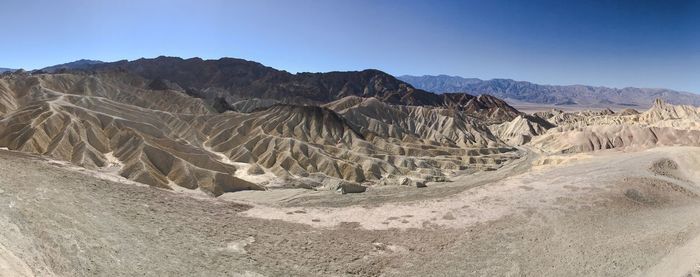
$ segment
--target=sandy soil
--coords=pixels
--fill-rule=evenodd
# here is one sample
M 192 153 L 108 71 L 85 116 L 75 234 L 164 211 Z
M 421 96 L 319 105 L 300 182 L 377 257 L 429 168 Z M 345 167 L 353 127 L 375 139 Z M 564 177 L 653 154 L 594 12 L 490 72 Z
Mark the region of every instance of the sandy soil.
M 496 171 L 453 177 L 451 183 L 430 183 L 428 188 L 376 188 L 362 194 L 341 195 L 328 192 L 284 190 L 227 194 L 219 198 L 192 197 L 189 193 L 174 192 L 130 184 L 34 156 L 0 150 L 0 229 L 0 275 L 71 276 L 346 276 L 684 276 L 696 273 L 700 258 L 695 250 L 700 242 L 700 202 L 698 186 L 700 148 L 667 147 L 638 152 L 603 151 L 580 157 L 557 157 L 562 163 L 544 163 L 533 153 Z
M 33 276 L 31 269 L 22 261 L 18 258 L 11 252 L 7 250 L 4 246 L 0 245 L 0 276 Z

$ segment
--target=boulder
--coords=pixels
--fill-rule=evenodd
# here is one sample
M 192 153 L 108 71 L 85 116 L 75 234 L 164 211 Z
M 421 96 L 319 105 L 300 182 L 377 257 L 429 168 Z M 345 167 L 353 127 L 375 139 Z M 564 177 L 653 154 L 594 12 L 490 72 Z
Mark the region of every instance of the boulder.
M 325 182 L 328 189 L 337 191 L 343 194 L 350 193 L 358 193 L 365 192 L 367 188 L 365 186 L 355 183 L 342 180 L 329 180 Z
M 431 176 L 428 178 L 426 178 L 426 181 L 439 182 L 446 182 L 448 181 L 446 177 L 444 176 Z
M 399 179 L 399 184 L 403 186 L 414 186 L 418 188 L 426 187 L 426 185 L 424 181 L 413 180 L 413 179 L 406 177 L 402 177 L 404 178 Z

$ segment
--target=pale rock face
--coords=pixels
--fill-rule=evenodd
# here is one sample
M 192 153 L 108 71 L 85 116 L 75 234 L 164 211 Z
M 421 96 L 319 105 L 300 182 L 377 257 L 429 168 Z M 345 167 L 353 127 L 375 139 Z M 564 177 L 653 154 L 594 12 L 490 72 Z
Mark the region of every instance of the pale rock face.
M 541 123 L 531 120 L 523 116 L 519 116 L 512 121 L 490 126 L 489 127 L 492 133 L 510 145 L 521 145 L 529 142 L 534 137 L 543 134 L 547 131 L 549 126 L 546 126 Z
M 661 100 L 656 100 L 653 106 L 648 110 L 642 113 L 628 111 L 617 114 L 601 113 L 563 113 L 550 115 L 547 119 L 558 126 L 536 138 L 529 144 L 546 152 L 561 153 L 583 152 L 615 148 L 648 148 L 658 146 L 684 145 L 695 146 L 700 145 L 700 109 L 692 106 L 676 105 L 670 105 Z
M 187 95 L 176 85 L 154 86 L 152 81 L 127 73 L 106 72 L 86 74 L 10 74 L 0 79 L 0 147 L 45 155 L 91 169 L 111 167 L 118 161 L 118 174 L 132 180 L 169 190 L 174 185 L 187 189 L 199 189 L 215 195 L 242 190 L 262 190 L 277 180 L 312 178 L 341 180 L 345 182 L 375 184 L 387 176 L 415 175 L 420 181 L 448 175 L 452 172 L 485 164 L 498 165 L 513 158 L 513 149 L 492 133 L 482 120 L 468 115 L 465 110 L 442 107 L 391 105 L 374 98 L 347 97 L 321 106 L 305 106 L 281 104 L 265 100 L 242 100 L 236 105 L 242 112 L 217 113 L 204 100 Z M 477 108 L 497 100 L 482 97 L 467 99 L 473 109 L 470 114 L 482 112 Z M 483 116 L 492 118 L 500 113 L 494 109 Z M 346 186 L 345 192 L 359 191 L 358 187 Z
M 564 112 L 560 110 L 552 110 L 548 112 L 539 112 L 530 117 L 520 116 L 509 122 L 488 126 L 492 133 L 504 142 L 514 146 L 525 145 L 549 153 L 577 153 L 616 148 L 643 149 L 659 146 L 685 145 L 694 146 L 700 145 L 700 108 L 683 105 L 670 105 L 661 100 L 656 100 L 650 109 L 641 113 L 635 110 L 627 109 L 617 113 L 607 109 L 596 111 Z

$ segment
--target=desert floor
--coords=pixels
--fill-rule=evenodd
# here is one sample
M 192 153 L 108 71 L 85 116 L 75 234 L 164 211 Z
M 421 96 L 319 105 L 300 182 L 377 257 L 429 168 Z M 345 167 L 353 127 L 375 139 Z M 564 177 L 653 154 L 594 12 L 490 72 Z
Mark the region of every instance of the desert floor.
M 0 150 L 0 263 L 0 276 L 290 276 L 344 276 L 646 276 L 700 276 L 700 169 L 700 147 L 664 147 L 630 152 L 615 150 L 573 155 L 542 155 L 525 148 L 521 149 L 523 157 L 498 170 L 452 176 L 452 182 L 428 184 L 427 188 L 375 187 L 364 193 L 343 195 L 333 192 L 318 192 L 294 189 L 231 193 L 215 198 L 193 193 L 172 192 L 140 185 L 28 154 Z

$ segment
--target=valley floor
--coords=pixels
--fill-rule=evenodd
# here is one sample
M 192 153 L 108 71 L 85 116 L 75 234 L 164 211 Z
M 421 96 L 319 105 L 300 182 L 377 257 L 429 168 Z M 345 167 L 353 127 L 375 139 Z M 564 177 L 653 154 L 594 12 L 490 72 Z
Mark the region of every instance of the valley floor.
M 342 195 L 329 192 L 312 192 L 297 190 L 233 193 L 217 198 L 209 198 L 174 192 L 107 179 L 32 155 L 0 150 L 0 262 L 0 276 L 174 276 L 341 276 L 345 275 L 378 276 L 677 276 L 698 275 L 700 236 L 700 147 L 664 147 L 635 152 L 603 151 L 590 154 L 542 156 L 523 148 L 524 157 L 498 170 L 451 177 L 453 182 L 429 184 L 428 188 L 384 187 L 370 189 L 367 193 Z

